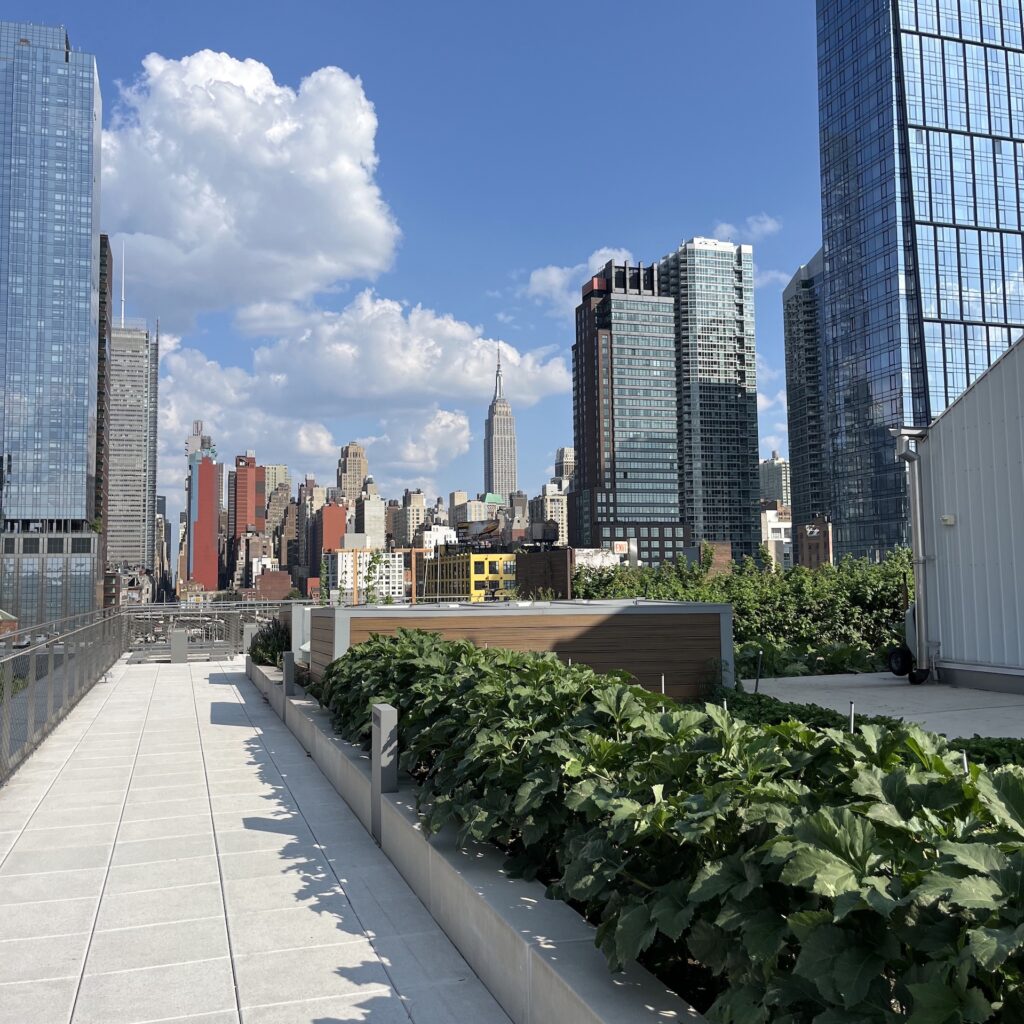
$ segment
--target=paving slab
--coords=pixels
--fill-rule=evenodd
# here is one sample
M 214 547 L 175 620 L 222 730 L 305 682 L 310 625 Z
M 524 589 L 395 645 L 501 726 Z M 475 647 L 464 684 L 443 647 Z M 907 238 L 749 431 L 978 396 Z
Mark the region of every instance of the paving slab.
M 759 692 L 793 703 L 812 703 L 846 714 L 853 700 L 857 713 L 901 718 L 952 738 L 974 736 L 1024 738 L 1024 694 L 1011 694 L 930 683 L 912 685 L 905 679 L 886 673 L 865 673 L 787 678 L 767 678 L 760 681 Z M 753 691 L 753 681 L 744 681 L 745 690 Z
M 302 748 L 246 678 L 240 661 L 211 664 L 118 666 L 83 699 L 0 793 L 0 1020 L 29 1024 L 185 1024 L 307 1024 L 315 1020 L 429 1024 L 509 1024 L 507 1017 Z

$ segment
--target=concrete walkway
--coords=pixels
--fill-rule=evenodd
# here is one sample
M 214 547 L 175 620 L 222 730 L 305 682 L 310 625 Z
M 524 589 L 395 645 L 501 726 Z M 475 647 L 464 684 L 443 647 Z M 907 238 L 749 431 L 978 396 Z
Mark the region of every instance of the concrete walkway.
M 892 716 L 918 723 L 928 730 L 941 733 L 951 738 L 978 736 L 1024 738 L 1024 695 L 955 687 L 932 683 L 911 686 L 905 678 L 898 678 L 887 673 L 858 674 L 761 679 L 759 691 L 789 702 L 816 704 L 848 715 L 850 701 L 854 701 L 856 710 L 859 714 Z M 753 681 L 743 681 L 747 692 L 753 692 Z
M 508 1019 L 320 772 L 246 679 L 239 663 L 128 666 L 122 660 L 0 791 L 0 1021 L 21 1024 L 177 1024 L 322 1024 L 355 1020 L 372 1024 L 508 1024 Z

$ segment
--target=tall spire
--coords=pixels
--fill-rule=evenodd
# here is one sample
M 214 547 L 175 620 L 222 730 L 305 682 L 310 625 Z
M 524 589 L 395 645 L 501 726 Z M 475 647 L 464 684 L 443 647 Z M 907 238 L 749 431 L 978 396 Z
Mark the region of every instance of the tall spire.
M 497 363 L 495 387 L 495 392 L 494 396 L 495 400 L 503 398 L 503 383 L 501 363 L 500 342 L 497 347 Z
M 121 328 L 125 328 L 125 243 L 122 239 L 122 253 L 121 270 L 122 268 L 121 283 L 120 312 L 120 324 Z

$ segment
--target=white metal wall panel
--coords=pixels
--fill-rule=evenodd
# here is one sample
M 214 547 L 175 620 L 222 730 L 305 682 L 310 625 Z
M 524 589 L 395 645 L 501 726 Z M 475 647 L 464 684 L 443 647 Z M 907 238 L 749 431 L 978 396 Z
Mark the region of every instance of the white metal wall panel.
M 928 603 L 928 637 L 931 651 L 938 645 L 938 662 L 1024 670 L 1024 342 L 1019 342 L 932 424 L 926 441 L 920 444 L 924 507 L 923 511 Z M 943 525 L 943 516 L 955 516 L 954 525 Z

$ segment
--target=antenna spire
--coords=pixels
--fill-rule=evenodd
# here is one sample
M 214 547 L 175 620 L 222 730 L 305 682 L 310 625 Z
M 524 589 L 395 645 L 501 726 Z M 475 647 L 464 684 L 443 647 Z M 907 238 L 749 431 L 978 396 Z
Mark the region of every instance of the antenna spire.
M 125 327 L 125 243 L 122 239 L 122 263 L 121 286 L 120 313 L 120 325 L 122 329 Z
M 497 344 L 497 363 L 495 389 L 495 399 L 503 398 L 503 383 L 501 363 L 501 354 L 500 343 Z

